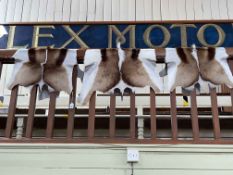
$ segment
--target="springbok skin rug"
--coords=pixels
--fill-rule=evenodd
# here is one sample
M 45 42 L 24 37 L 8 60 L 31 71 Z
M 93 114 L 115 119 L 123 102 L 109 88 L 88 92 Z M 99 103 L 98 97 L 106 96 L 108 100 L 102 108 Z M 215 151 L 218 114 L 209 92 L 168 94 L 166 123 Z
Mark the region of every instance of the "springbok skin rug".
M 230 57 L 227 53 L 225 48 L 218 47 L 220 48 L 198 48 L 197 51 L 197 55 L 199 63 L 200 73 L 200 84 L 207 82 L 210 87 L 213 88 L 217 86 L 217 85 L 221 85 L 224 84 L 230 88 L 233 88 L 233 78 L 232 73 L 226 60 Z
M 41 95 L 42 94 L 49 94 L 44 91 L 64 91 L 69 94 L 71 93 L 72 89 L 72 73 L 74 65 L 77 64 L 77 50 L 68 49 L 70 50 L 62 49 L 20 49 L 12 56 L 15 58 L 15 62 L 14 69 L 12 75 L 12 79 L 10 80 L 8 88 L 11 89 L 15 86 L 18 85 L 26 87 L 30 87 L 37 84 L 39 85 L 40 91 L 41 94 L 39 95 L 42 99 L 47 96 Z M 47 88 L 43 87 L 47 86 Z
M 173 91 L 177 86 L 181 86 L 183 88 L 191 90 L 193 89 L 196 82 L 198 82 L 199 76 L 199 70 L 197 61 L 193 54 L 193 50 L 189 48 L 166 48 L 166 54 L 165 59 L 168 66 L 167 65 L 168 81 L 168 89 L 169 91 Z

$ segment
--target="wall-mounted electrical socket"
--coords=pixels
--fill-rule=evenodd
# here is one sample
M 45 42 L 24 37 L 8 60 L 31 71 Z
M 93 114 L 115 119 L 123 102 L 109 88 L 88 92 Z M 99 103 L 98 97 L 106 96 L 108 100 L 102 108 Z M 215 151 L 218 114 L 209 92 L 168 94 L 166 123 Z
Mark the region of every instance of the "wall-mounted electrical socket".
M 127 152 L 127 162 L 138 162 L 139 160 L 139 151 L 138 150 L 128 149 Z

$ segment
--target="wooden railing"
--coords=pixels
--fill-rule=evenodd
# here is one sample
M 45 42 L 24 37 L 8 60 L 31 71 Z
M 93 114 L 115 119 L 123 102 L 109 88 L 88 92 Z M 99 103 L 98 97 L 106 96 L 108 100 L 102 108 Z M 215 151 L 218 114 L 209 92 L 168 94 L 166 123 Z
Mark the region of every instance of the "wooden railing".
M 37 142 L 42 143 L 120 143 L 165 144 L 176 144 L 180 143 L 197 144 L 233 144 L 233 137 L 222 137 L 220 126 L 220 117 L 222 116 L 222 112 L 219 108 L 217 97 L 223 95 L 231 97 L 231 112 L 227 113 L 227 115 L 232 121 L 233 105 L 233 88 L 223 94 L 216 93 L 215 89 L 210 90 L 210 94 L 205 94 L 205 97 L 210 97 L 211 103 L 207 108 L 212 110 L 207 115 L 202 113 L 197 103 L 197 97 L 202 96 L 203 95 L 197 95 L 195 91 L 190 94 L 191 104 L 188 110 L 188 117 L 190 115 L 192 135 L 191 137 L 179 137 L 178 117 L 182 117 L 184 115 L 178 111 L 177 100 L 177 95 L 175 90 L 169 94 L 157 94 L 150 88 L 149 99 L 151 100 L 143 108 L 139 109 L 136 103 L 137 94 L 131 93 L 127 95 L 130 100 L 129 106 L 124 108 L 129 109 L 129 113 L 122 115 L 129 120 L 128 134 L 125 136 L 119 136 L 115 133 L 118 130 L 116 121 L 120 115 L 117 112 L 118 107 L 116 103 L 117 96 L 113 94 L 105 97 L 110 99 L 109 109 L 107 114 L 101 115 L 108 119 L 108 135 L 100 137 L 96 135 L 96 119 L 98 116 L 96 113 L 96 98 L 101 98 L 94 93 L 93 94 L 90 99 L 87 117 L 87 135 L 80 137 L 74 135 L 75 123 L 75 119 L 82 115 L 77 112 L 76 103 L 77 67 L 74 67 L 73 74 L 73 91 L 69 98 L 69 106 L 67 109 L 67 125 L 63 131 L 67 130 L 65 136 L 61 136 L 61 137 L 54 135 L 55 128 L 54 125 L 57 115 L 56 110 L 56 96 L 57 92 L 50 93 L 48 112 L 45 116 L 47 120 L 46 125 L 45 134 L 41 136 L 33 136 L 33 132 L 35 123 L 37 95 L 37 86 L 33 87 L 30 93 L 30 98 L 29 107 L 27 110 L 27 114 L 22 114 L 21 118 L 24 118 L 25 129 L 21 128 L 21 137 L 17 137 L 15 133 L 17 129 L 16 117 L 18 119 L 20 114 L 16 112 L 17 108 L 18 86 L 14 87 L 11 92 L 10 101 L 8 109 L 8 113 L 6 119 L 6 124 L 0 123 L 0 127 L 4 129 L 4 134 L 0 138 L 0 143 L 33 143 Z M 200 126 L 199 122 L 202 116 L 208 116 L 212 120 L 214 136 L 204 138 L 200 136 Z M 171 122 L 171 137 L 158 137 L 158 128 L 157 121 L 165 116 L 169 118 Z M 169 114 L 163 114 L 157 105 L 158 101 L 156 100 L 161 96 L 167 96 L 170 100 L 169 111 L 165 111 Z M 148 128 L 150 131 L 147 137 L 144 137 L 143 131 L 143 127 L 139 127 L 140 120 L 146 119 L 151 121 Z M 3 59 L 0 65 L 0 71 L 1 73 L 2 64 L 14 63 L 11 60 L 7 61 Z M 149 115 L 144 113 L 145 109 L 149 109 Z M 233 125 L 230 131 L 233 136 Z M 0 119 L 4 116 L 0 114 Z M 231 60 L 231 67 L 233 65 Z

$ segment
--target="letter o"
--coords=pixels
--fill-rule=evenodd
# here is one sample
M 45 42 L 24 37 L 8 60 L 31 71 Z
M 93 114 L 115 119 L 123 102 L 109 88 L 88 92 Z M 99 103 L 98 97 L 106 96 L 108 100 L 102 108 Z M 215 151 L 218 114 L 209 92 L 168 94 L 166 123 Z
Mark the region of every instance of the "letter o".
M 143 35 L 143 38 L 146 45 L 152 48 L 161 47 L 165 47 L 168 43 L 170 40 L 171 36 L 169 31 L 166 27 L 159 25 L 152 25 L 146 29 Z M 154 28 L 158 28 L 161 29 L 164 35 L 164 39 L 162 43 L 160 45 L 156 45 L 152 44 L 151 40 L 150 42 L 150 37 L 149 37 L 151 32 Z
M 217 47 L 222 45 L 225 39 L 225 33 L 222 28 L 215 24 L 206 24 L 204 25 L 198 30 L 197 37 L 200 43 L 205 46 L 210 47 Z M 218 34 L 219 37 L 217 42 L 215 44 L 211 44 L 207 43 L 207 41 L 205 39 L 204 34 L 205 30 L 209 27 L 213 27 L 217 30 Z

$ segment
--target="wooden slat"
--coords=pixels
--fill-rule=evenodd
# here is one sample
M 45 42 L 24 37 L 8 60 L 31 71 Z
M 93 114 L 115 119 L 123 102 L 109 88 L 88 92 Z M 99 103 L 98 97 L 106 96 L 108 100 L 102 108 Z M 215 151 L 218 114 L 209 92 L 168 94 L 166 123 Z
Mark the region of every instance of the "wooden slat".
M 39 21 L 38 20 L 39 14 L 39 7 L 38 9 L 39 5 L 40 5 L 38 0 L 32 0 L 31 10 L 30 15 L 30 21 L 35 22 Z
M 46 136 L 46 138 L 52 138 L 53 134 L 54 124 L 55 111 L 56 107 L 56 102 L 57 92 L 51 92 L 50 95 L 49 108 L 47 120 Z
M 124 0 L 120 0 L 120 10 L 119 8 L 120 12 L 120 21 L 123 21 L 128 20 L 128 16 L 129 2 Z
M 40 0 L 39 7 L 38 21 L 45 21 L 46 17 L 46 11 L 48 0 Z
M 95 21 L 103 21 L 104 19 L 104 0 L 96 0 L 96 10 L 95 17 Z
M 28 22 L 30 18 L 31 8 L 32 4 L 32 0 L 29 0 L 25 1 L 23 5 L 22 18 L 22 22 Z
M 219 144 L 226 145 L 226 147 L 228 147 L 233 144 L 233 140 L 231 139 L 212 140 L 212 139 L 206 140 L 208 139 L 201 139 L 196 142 L 195 141 L 186 139 L 182 140 L 177 140 L 157 139 L 153 140 L 149 139 L 133 139 L 117 138 L 113 139 L 109 138 L 97 138 L 89 139 L 85 138 L 79 139 L 73 139 L 69 140 L 65 139 L 55 138 L 51 140 L 44 139 L 39 138 L 37 139 L 0 139 L 0 143 L 27 143 L 31 144 L 33 143 L 37 144 L 39 143 L 43 143 L 48 145 L 48 143 L 56 144 L 60 143 L 65 144 L 69 143 L 80 144 L 88 144 L 86 143 L 93 144 L 140 144 L 138 145 L 147 144 L 162 144 L 158 146 L 163 146 L 168 147 L 169 144 L 208 144 L 208 145 L 212 144 L 213 146 Z M 220 147 L 221 148 L 222 147 L 218 145 L 218 147 Z M 155 145 L 150 145 L 153 146 Z
M 150 117 L 151 117 L 150 119 L 151 139 L 156 139 L 157 135 L 156 137 L 157 132 L 156 127 L 156 106 L 155 93 L 153 89 L 151 87 L 150 89 Z
M 211 6 L 211 1 L 213 0 L 202 0 L 202 3 L 203 15 L 202 19 L 212 19 Z
M 232 11 L 233 7 L 233 0 L 227 0 L 227 7 L 228 11 L 227 9 L 228 13 L 228 17 L 229 19 L 233 19 L 233 9 Z
M 0 61 L 0 80 L 2 77 L 1 78 L 2 75 L 3 65 Z
M 7 76 L 6 78 L 7 72 L 7 66 L 9 66 L 5 64 L 4 66 L 0 61 L 0 63 L 2 71 L 1 71 L 0 86 L 0 95 L 3 95 L 6 88 L 5 87 L 7 83 L 6 84 L 7 80 Z
M 233 88 L 230 89 L 231 101 L 232 105 L 231 106 L 231 111 L 233 115 Z M 232 59 L 228 59 L 228 63 L 231 71 L 233 75 L 233 60 Z
M 193 90 L 191 94 L 191 114 L 192 126 L 193 138 L 195 141 L 199 139 L 199 129 L 198 114 L 197 105 L 196 94 L 196 90 Z
M 14 125 L 15 115 L 17 102 L 18 86 L 16 86 L 12 89 L 11 94 L 10 101 L 9 105 L 7 121 L 6 126 L 5 132 L 5 136 L 6 138 L 10 138 L 12 137 L 12 133 Z
M 152 3 L 153 3 L 152 18 L 154 20 L 161 20 L 161 1 L 159 0 L 153 0 Z
M 233 88 L 230 89 L 231 101 L 232 105 L 231 106 L 231 111 L 233 115 Z
M 194 0 L 194 15 L 195 13 L 194 19 L 197 20 L 203 19 L 202 3 L 202 1 L 200 0 Z
M 89 106 L 89 110 L 88 125 L 88 138 L 92 138 L 94 137 L 95 125 L 95 112 L 96 96 L 96 92 L 94 92 L 91 97 L 90 99 Z
M 26 128 L 26 133 L 25 137 L 28 138 L 32 138 L 33 127 L 34 121 L 34 116 L 36 108 L 36 104 L 37 90 L 37 86 L 34 86 L 31 91 L 30 95 L 30 99 L 28 113 Z
M 130 135 L 131 139 L 135 139 L 136 137 L 136 117 L 135 108 L 136 110 L 135 105 L 135 93 L 130 93 Z
M 116 110 L 115 112 L 116 108 L 116 98 L 115 94 L 111 94 L 110 99 L 110 113 L 109 128 L 109 134 L 110 138 L 114 138 L 115 136 L 116 124 L 116 120 L 115 116 Z
M 133 21 L 135 21 L 136 17 L 136 0 L 129 0 L 128 3 L 128 20 Z
M 74 124 L 75 109 L 76 103 L 76 97 L 77 81 L 77 76 L 78 72 L 77 70 L 77 66 L 78 65 L 74 66 L 72 76 L 72 85 L 73 89 L 71 94 L 70 95 L 69 103 L 70 105 L 73 104 L 73 106 L 70 106 L 68 112 L 67 131 L 67 137 L 68 139 L 72 139 L 73 136 Z
M 21 22 L 22 14 L 24 0 L 17 0 L 16 3 L 16 5 L 14 17 L 14 22 Z
M 104 0 L 104 21 L 111 21 L 112 19 L 112 0 Z
M 177 19 L 180 20 L 186 20 L 187 19 L 187 15 L 186 12 L 187 14 L 186 9 L 186 0 L 180 0 L 176 2 L 177 4 Z
M 220 134 L 220 129 L 219 118 L 218 107 L 217 100 L 216 89 L 210 89 L 211 103 L 212 114 L 213 118 L 212 121 L 213 121 L 214 137 L 216 139 L 220 139 L 221 135 Z
M 177 6 L 177 2 L 173 0 L 169 0 L 169 5 L 168 6 L 169 8 L 170 20 L 178 20 Z
M 88 0 L 88 4 L 87 8 L 88 6 L 87 13 L 87 21 L 94 21 L 95 19 L 95 13 L 96 7 L 95 9 L 96 4 L 96 0 Z
M 70 21 L 71 6 L 71 0 L 65 0 L 65 3 L 63 3 L 63 12 L 62 21 Z
M 54 21 L 62 21 L 63 11 L 63 1 L 65 0 L 56 0 L 55 4 L 54 17 Z M 66 3 L 65 1 L 64 3 Z
M 220 0 L 219 3 L 220 18 L 221 19 L 228 19 L 229 17 L 228 16 L 227 1 L 228 0 Z
M 186 0 L 186 19 L 189 20 L 194 20 L 195 19 L 194 8 L 194 1 L 196 0 Z
M 145 15 L 144 10 L 145 12 L 144 5 L 144 0 L 136 0 L 136 20 L 139 21 L 143 21 L 145 19 Z
M 176 105 L 176 90 L 174 90 L 170 93 L 170 97 L 171 111 L 171 122 L 172 138 L 173 140 L 177 140 L 178 130 L 177 116 Z
M 169 7 L 169 0 L 161 0 L 161 14 L 162 20 L 169 20 L 170 19 L 171 20 L 170 16 Z
M 46 15 L 45 21 L 54 21 L 54 14 L 55 4 L 55 0 L 48 0 L 47 4 Z
M 112 3 L 112 21 L 119 21 L 120 19 L 120 1 L 118 0 L 119 1 L 113 0 Z
M 153 6 L 152 1 L 154 0 L 144 0 L 144 20 L 147 20 L 148 21 L 153 19 L 153 16 L 152 18 L 153 14 Z
M 0 13 L 1 11 L 0 19 L 0 23 L 5 23 L 6 17 L 7 8 L 8 0 L 1 0 L 0 3 Z
M 13 22 L 14 21 L 14 17 L 16 5 L 16 0 L 8 0 L 7 10 L 6 15 L 6 22 Z
M 80 7 L 81 9 L 80 4 L 80 0 L 72 0 L 71 5 L 70 20 L 71 21 L 78 21 L 80 13 Z
M 87 8 L 88 3 L 87 5 L 87 0 L 80 0 L 80 8 L 79 21 L 87 21 L 87 10 L 88 6 Z
M 219 4 L 219 0 L 211 0 L 211 10 L 212 18 L 215 19 L 220 19 L 220 11 Z

